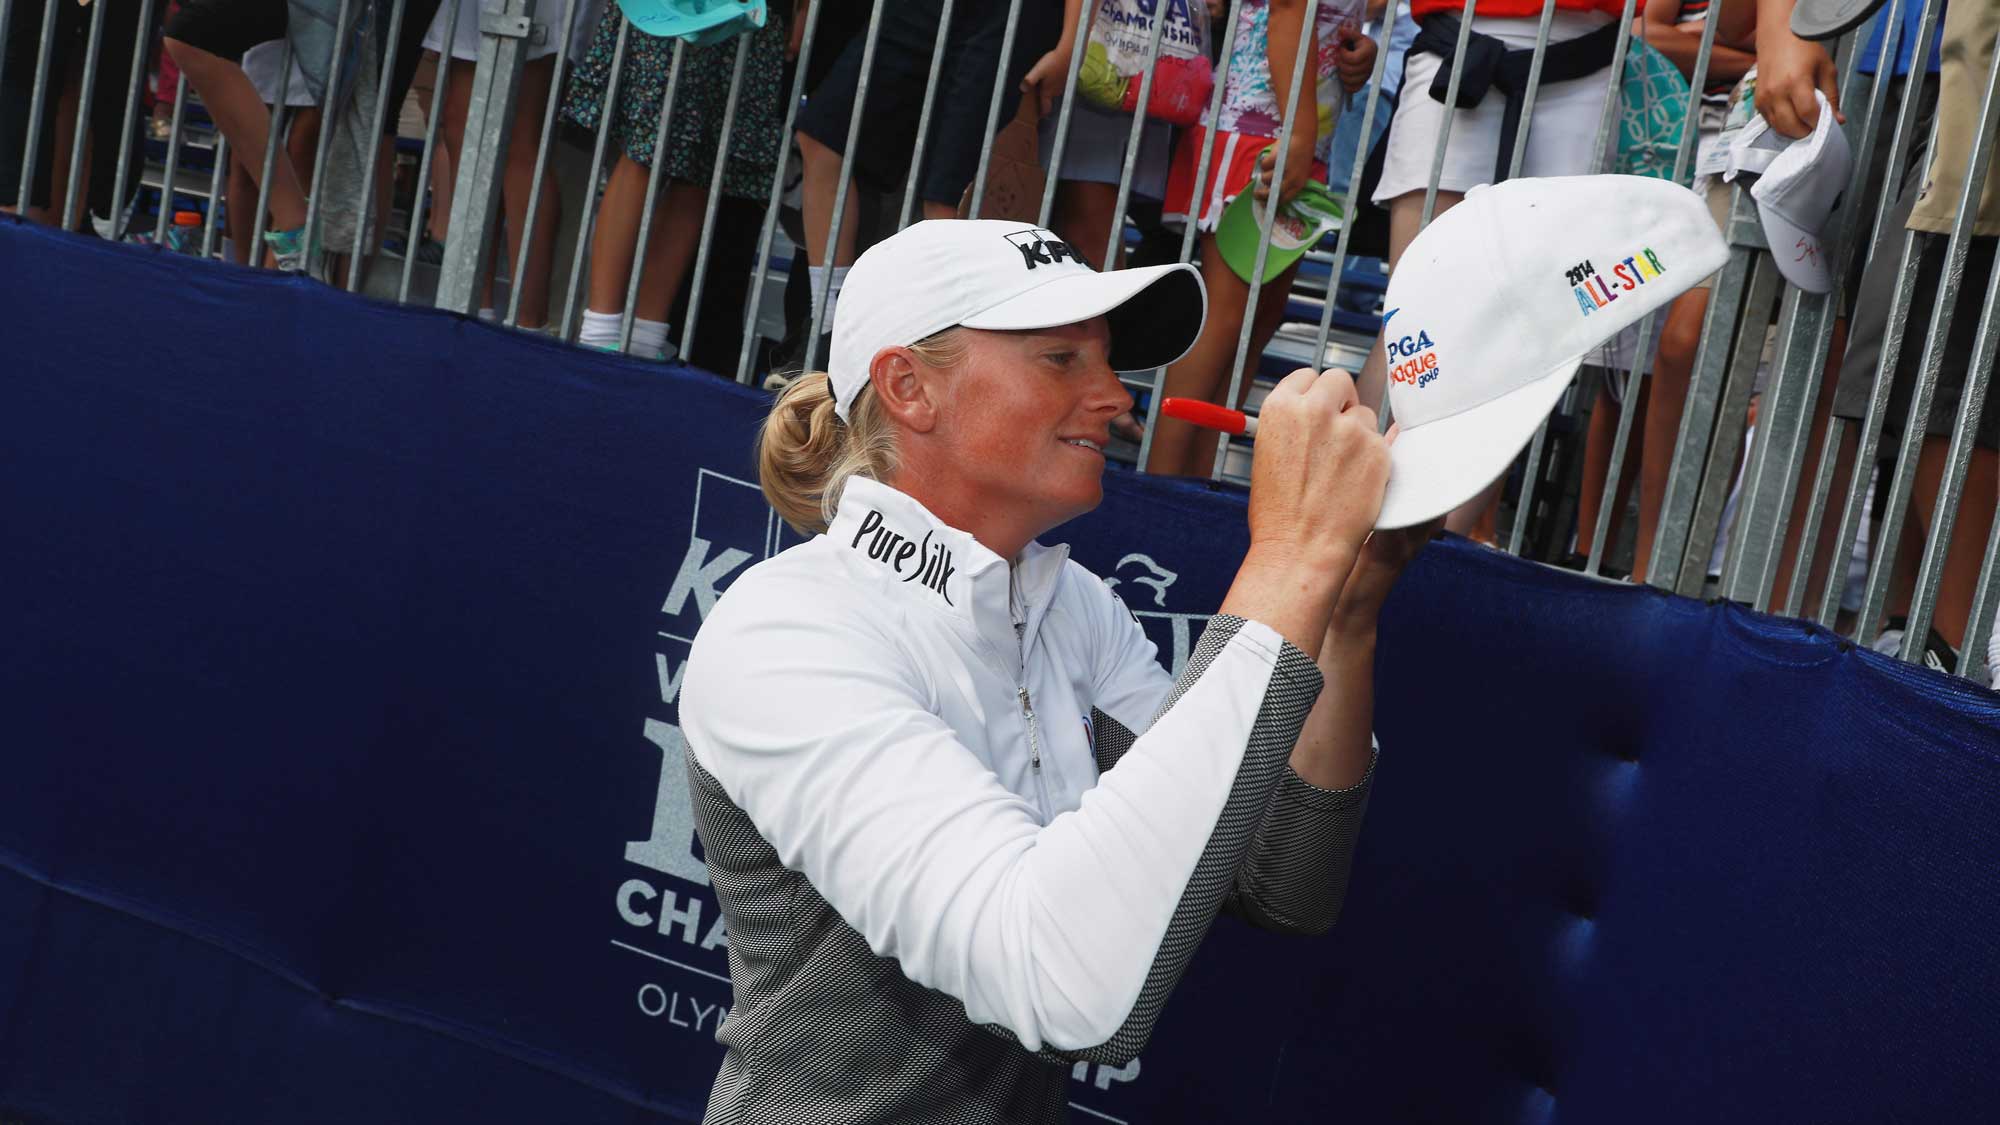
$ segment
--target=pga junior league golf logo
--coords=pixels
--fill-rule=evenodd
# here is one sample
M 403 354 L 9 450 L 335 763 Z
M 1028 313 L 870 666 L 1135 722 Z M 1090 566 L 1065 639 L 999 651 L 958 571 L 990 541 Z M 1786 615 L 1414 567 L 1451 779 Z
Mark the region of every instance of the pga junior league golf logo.
M 1385 348 L 1390 365 L 1388 374 L 1391 381 L 1408 384 L 1420 389 L 1427 386 L 1441 374 L 1433 342 L 1426 330 L 1420 330 L 1413 335 L 1389 336 L 1389 324 L 1401 309 L 1393 309 L 1386 312 L 1382 320 Z

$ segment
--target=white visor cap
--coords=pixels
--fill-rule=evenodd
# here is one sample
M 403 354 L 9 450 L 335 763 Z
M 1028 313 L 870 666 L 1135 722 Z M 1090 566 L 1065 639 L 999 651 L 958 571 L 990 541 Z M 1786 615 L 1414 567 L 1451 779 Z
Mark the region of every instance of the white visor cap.
M 1827 221 L 1849 183 L 1851 152 L 1848 140 L 1823 92 L 1814 91 L 1820 111 L 1812 134 L 1793 140 L 1775 132 L 1761 115 L 1753 118 L 1732 143 L 1725 179 L 1733 182 L 1740 174 L 1756 174 L 1758 180 L 1749 188 L 1780 274 L 1802 290 L 1822 294 L 1832 290 L 1831 261 L 1833 249 Z

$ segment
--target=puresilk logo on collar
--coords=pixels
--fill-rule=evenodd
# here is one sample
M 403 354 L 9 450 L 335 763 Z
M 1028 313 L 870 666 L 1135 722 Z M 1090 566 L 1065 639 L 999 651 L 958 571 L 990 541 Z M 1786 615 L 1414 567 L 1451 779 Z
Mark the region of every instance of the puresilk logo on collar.
M 878 510 L 870 509 L 863 517 L 850 546 L 891 569 L 904 583 L 917 582 L 934 591 L 949 605 L 954 605 L 947 592 L 947 583 L 955 572 L 952 553 L 943 543 L 933 543 L 934 532 L 928 530 L 920 542 L 913 541 L 901 533 L 885 526 L 884 518 Z
M 1600 274 L 1591 260 L 1586 260 L 1566 270 L 1566 277 L 1582 313 L 1587 316 L 1617 300 L 1625 292 L 1632 291 L 1664 273 L 1665 266 L 1652 248 L 1643 248 L 1613 264 L 1605 274 Z
M 1022 254 L 1025 267 L 1029 270 L 1034 270 L 1040 265 L 1051 265 L 1058 264 L 1065 260 L 1077 263 L 1083 262 L 1075 250 L 1052 232 L 1040 227 L 1003 236 Z

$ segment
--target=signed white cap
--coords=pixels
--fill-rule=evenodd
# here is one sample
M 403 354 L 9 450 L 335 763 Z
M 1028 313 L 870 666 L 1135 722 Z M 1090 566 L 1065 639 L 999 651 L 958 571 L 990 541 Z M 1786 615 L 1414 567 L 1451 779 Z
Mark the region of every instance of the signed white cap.
M 1732 144 L 1725 179 L 1732 181 L 1740 174 L 1757 174 L 1757 180 L 1750 188 L 1772 253 L 1781 274 L 1799 288 L 1814 293 L 1830 292 L 1832 245 L 1825 226 L 1849 180 L 1852 151 L 1825 95 L 1815 90 L 1819 111 L 1815 129 L 1808 137 L 1793 139 L 1774 132 L 1762 115 L 1753 118 Z

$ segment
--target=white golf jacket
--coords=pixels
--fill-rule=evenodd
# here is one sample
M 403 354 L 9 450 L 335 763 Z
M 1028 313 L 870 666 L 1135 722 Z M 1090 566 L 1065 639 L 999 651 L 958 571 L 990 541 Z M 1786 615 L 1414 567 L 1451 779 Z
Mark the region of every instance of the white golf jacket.
M 1217 910 L 1226 906 L 1265 926 L 1317 933 L 1334 922 L 1370 780 L 1338 793 L 1306 784 L 1285 763 L 1322 683 L 1316 664 L 1265 625 L 1236 618 L 1213 618 L 1178 681 L 1167 676 L 1136 620 L 1106 585 L 1056 549 L 1030 544 L 1013 566 L 890 486 L 854 478 L 827 533 L 750 569 L 729 588 L 695 639 L 681 701 L 698 830 L 727 923 L 736 1000 L 717 1037 L 729 1050 L 707 1120 L 1064 1120 L 1066 1059 L 1124 1062 L 1136 1053 Z

